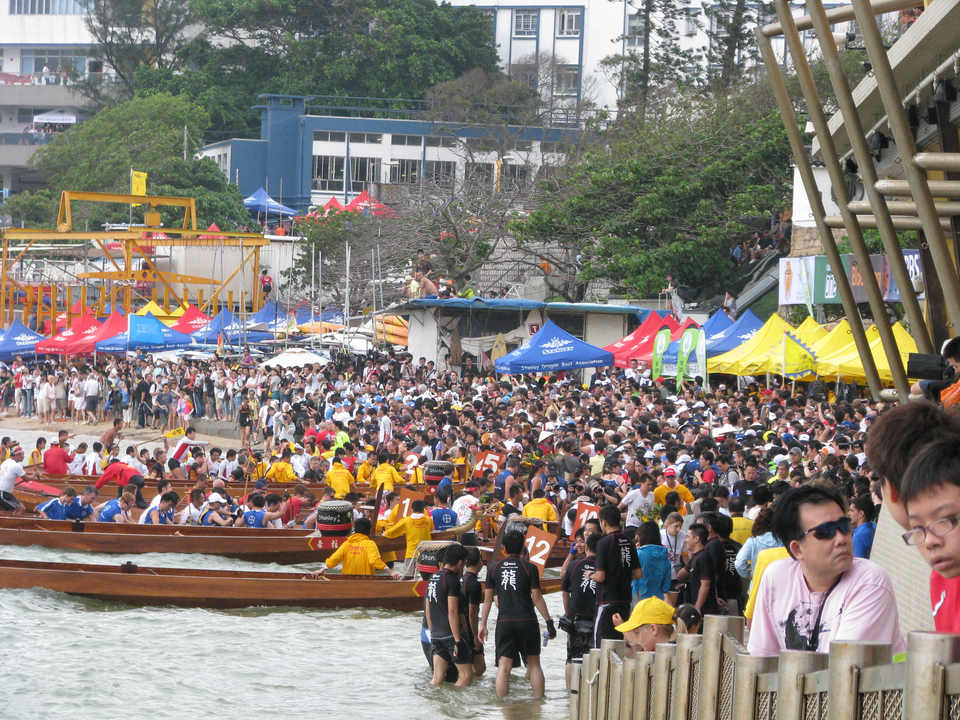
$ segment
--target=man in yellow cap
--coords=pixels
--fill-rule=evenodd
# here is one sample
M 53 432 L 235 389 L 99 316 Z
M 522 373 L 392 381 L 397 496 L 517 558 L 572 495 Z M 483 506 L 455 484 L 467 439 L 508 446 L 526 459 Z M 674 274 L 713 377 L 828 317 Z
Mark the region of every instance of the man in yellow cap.
M 658 643 L 672 642 L 674 635 L 674 607 L 657 597 L 649 597 L 637 603 L 626 623 L 619 614 L 614 614 L 615 629 L 623 634 L 628 656 L 632 656 L 641 651 L 654 651 Z

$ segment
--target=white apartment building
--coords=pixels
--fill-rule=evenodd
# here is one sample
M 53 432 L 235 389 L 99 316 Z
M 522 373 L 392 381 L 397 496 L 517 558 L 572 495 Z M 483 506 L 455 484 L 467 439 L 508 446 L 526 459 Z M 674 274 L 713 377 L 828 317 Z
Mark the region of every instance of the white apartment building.
M 80 120 L 84 100 L 71 86 L 72 79 L 90 73 L 102 74 L 103 68 L 90 57 L 93 43 L 84 21 L 84 0 L 0 0 L 0 190 L 3 194 L 33 187 L 37 180 L 28 169 L 28 162 L 38 146 L 50 140 L 53 132 Z
M 556 99 L 591 100 L 600 108 L 615 111 L 622 92 L 615 78 L 605 76 L 600 63 L 606 57 L 641 51 L 643 40 L 643 21 L 637 4 L 624 0 L 471 0 L 448 0 L 454 6 L 475 6 L 489 14 L 502 70 L 517 79 L 535 84 L 538 78 L 533 75 L 530 65 L 531 58 L 548 59 L 555 75 L 547 88 L 543 87 L 543 72 L 539 73 L 541 92 L 549 93 Z M 683 49 L 708 48 L 710 43 L 710 24 L 717 19 L 709 11 L 711 0 L 690 0 L 678 29 Z M 783 37 L 773 39 L 774 51 L 783 58 Z M 805 32 L 805 46 L 811 50 L 817 42 Z M 803 4 L 794 4 L 794 16 L 804 15 Z M 840 3 L 828 2 L 827 8 Z M 846 30 L 838 26 L 837 33 Z M 762 21 L 772 21 L 772 16 Z

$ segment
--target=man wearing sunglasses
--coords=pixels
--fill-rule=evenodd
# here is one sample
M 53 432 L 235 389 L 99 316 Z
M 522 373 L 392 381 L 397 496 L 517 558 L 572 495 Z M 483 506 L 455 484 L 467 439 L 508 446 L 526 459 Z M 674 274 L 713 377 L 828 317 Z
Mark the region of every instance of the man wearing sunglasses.
M 760 583 L 748 646 L 752 655 L 774 656 L 784 649 L 828 652 L 832 640 L 891 642 L 895 654 L 905 651 L 905 641 L 900 631 L 897 609 L 891 582 L 885 571 L 873 562 L 853 556 L 851 523 L 846 514 L 845 499 L 839 491 L 827 485 L 810 484 L 788 490 L 776 503 L 771 530 L 783 543 L 791 557 L 769 565 Z

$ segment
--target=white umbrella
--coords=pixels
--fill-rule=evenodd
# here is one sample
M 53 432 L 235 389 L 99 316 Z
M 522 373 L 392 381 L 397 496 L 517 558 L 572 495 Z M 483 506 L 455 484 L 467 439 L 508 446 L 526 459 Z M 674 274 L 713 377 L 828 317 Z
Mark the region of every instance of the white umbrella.
M 329 355 L 321 354 L 302 348 L 291 348 L 276 356 L 268 359 L 260 363 L 260 367 L 302 367 L 308 364 L 326 364 L 330 362 Z

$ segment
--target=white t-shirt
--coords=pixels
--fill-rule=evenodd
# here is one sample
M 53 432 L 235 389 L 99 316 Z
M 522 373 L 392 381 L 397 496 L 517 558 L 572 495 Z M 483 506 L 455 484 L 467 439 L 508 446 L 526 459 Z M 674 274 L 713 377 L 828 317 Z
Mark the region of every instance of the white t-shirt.
M 793 559 L 787 558 L 771 563 L 763 574 L 758 592 L 748 646 L 751 655 L 777 656 L 782 649 L 809 649 L 806 645 L 812 635 L 817 616 L 821 606 L 817 652 L 826 653 L 832 640 L 862 642 L 868 641 L 891 643 L 894 655 L 906 651 L 906 642 L 900 630 L 897 607 L 891 581 L 885 571 L 877 564 L 863 558 L 855 558 L 852 565 L 829 594 L 812 592 L 804 577 L 801 564 Z
M 0 491 L 8 493 L 12 493 L 14 487 L 17 481 L 25 474 L 22 465 L 12 457 L 4 461 L 0 466 Z
M 642 488 L 633 488 L 623 497 L 622 504 L 625 506 L 627 514 L 625 523 L 627 527 L 639 527 L 642 523 L 641 518 L 637 516 L 638 511 L 650 512 L 653 508 L 655 503 L 654 493 L 650 490 L 645 497 L 642 493 Z

